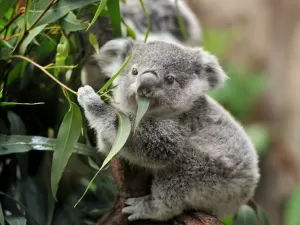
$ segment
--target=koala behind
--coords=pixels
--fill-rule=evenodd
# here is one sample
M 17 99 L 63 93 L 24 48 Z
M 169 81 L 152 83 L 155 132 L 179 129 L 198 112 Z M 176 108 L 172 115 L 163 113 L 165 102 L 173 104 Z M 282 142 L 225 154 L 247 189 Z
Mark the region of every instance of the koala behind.
M 220 217 L 233 215 L 241 205 L 247 202 L 253 195 L 259 179 L 258 159 L 254 148 L 242 127 L 235 121 L 225 109 L 205 93 L 219 87 L 226 81 L 226 75 L 215 57 L 201 48 L 189 48 L 174 44 L 161 42 L 150 42 L 146 44 L 128 39 L 117 39 L 107 42 L 100 51 L 99 60 L 99 66 L 104 74 L 111 76 L 118 70 L 126 58 L 132 51 L 132 57 L 127 67 L 114 82 L 118 87 L 114 94 L 114 100 L 120 104 L 113 104 L 114 109 L 120 110 L 128 114 L 129 118 L 134 121 L 137 104 L 137 100 L 141 97 L 149 98 L 150 104 L 148 111 L 142 120 L 134 135 L 130 136 L 124 149 L 119 152 L 119 156 L 127 160 L 132 164 L 141 166 L 149 170 L 153 175 L 151 194 L 137 198 L 131 198 L 126 201 L 127 206 L 123 209 L 124 213 L 129 214 L 128 220 L 146 219 L 159 220 L 167 220 L 187 210 L 199 210 L 214 214 Z M 96 131 L 99 151 L 108 153 L 115 139 L 117 130 L 117 119 L 116 115 L 107 104 L 103 102 L 90 86 L 84 86 L 78 90 L 78 101 L 83 108 L 90 125 Z
M 144 4 L 150 20 L 150 28 L 151 30 L 148 37 L 148 41 L 155 41 L 160 40 L 167 42 L 187 45 L 192 46 L 197 46 L 200 44 L 202 36 L 201 26 L 196 16 L 190 8 L 185 0 L 143 0 Z M 120 13 L 125 22 L 134 30 L 138 41 L 143 41 L 146 33 L 148 24 L 139 0 L 127 0 L 126 3 L 120 2 Z M 83 68 L 81 76 L 81 80 L 82 84 L 89 85 L 95 89 L 99 89 L 104 85 L 108 78 L 103 74 L 99 73 L 100 70 L 97 64 L 97 59 L 91 54 L 87 59 Z M 177 12 L 181 17 L 186 29 L 186 38 L 180 29 Z M 122 24 L 122 36 L 126 37 L 127 33 L 126 26 Z M 96 28 L 95 32 L 97 37 L 102 35 Z M 105 22 L 101 20 L 99 21 L 102 25 Z M 176 1 L 178 5 L 176 7 Z M 106 31 L 105 34 L 109 32 Z

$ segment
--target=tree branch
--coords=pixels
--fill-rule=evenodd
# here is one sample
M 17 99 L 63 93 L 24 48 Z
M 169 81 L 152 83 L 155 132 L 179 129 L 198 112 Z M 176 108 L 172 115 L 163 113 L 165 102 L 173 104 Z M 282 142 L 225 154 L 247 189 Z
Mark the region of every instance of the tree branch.
M 113 174 L 117 183 L 119 191 L 117 199 L 115 204 L 112 210 L 105 216 L 98 221 L 96 225 L 125 225 L 129 224 L 134 225 L 224 225 L 218 220 L 213 216 L 200 212 L 187 212 L 169 221 L 163 222 L 159 222 L 147 220 L 143 220 L 135 221 L 130 223 L 127 219 L 127 215 L 123 214 L 121 211 L 125 204 L 124 202 L 126 198 L 131 197 L 136 197 L 144 195 L 150 193 L 151 175 L 146 173 L 143 169 L 136 167 L 132 168 L 125 162 L 119 159 L 115 159 L 112 163 Z

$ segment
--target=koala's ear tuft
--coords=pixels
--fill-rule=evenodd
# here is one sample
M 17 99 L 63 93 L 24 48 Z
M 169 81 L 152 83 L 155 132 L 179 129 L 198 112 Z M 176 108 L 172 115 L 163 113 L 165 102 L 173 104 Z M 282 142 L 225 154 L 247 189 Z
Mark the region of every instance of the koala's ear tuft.
M 120 68 L 126 59 L 130 54 L 135 42 L 133 39 L 127 38 L 117 38 L 119 39 L 114 39 L 110 41 L 109 41 L 100 48 L 99 54 L 95 54 L 93 57 L 95 58 L 102 73 L 109 77 L 113 76 Z

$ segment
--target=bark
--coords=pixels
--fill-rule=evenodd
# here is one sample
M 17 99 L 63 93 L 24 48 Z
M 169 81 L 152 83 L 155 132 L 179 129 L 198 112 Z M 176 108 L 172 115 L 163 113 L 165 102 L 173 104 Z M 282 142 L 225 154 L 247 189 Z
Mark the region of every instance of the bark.
M 214 217 L 210 215 L 200 212 L 188 212 L 170 221 L 162 222 L 158 222 L 146 220 L 135 221 L 130 223 L 127 219 L 127 215 L 121 213 L 121 211 L 124 206 L 124 200 L 129 197 L 135 197 L 142 196 L 150 192 L 151 176 L 143 169 L 135 167 L 131 167 L 125 162 L 116 158 L 112 163 L 114 177 L 118 185 L 119 193 L 115 204 L 113 208 L 109 213 L 98 221 L 96 225 L 125 225 L 129 224 L 134 225 L 224 225 Z

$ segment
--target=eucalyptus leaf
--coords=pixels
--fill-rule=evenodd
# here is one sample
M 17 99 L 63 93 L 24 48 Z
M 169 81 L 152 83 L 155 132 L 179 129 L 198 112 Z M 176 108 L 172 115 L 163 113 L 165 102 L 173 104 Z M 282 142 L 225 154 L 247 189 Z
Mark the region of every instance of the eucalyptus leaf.
M 111 0 L 107 1 L 107 8 L 109 15 L 111 24 L 113 28 L 114 32 L 117 37 L 121 37 L 122 36 L 121 27 L 121 18 L 120 11 L 119 0 Z
M 138 105 L 138 106 L 135 122 L 134 130 L 136 129 L 139 123 L 147 111 L 149 107 L 150 103 L 150 100 L 146 98 L 139 98 L 137 103 Z
M 232 225 L 233 224 L 233 220 L 232 217 L 228 217 L 224 218 L 221 220 L 224 225 Z
M 106 4 L 107 0 L 101 0 L 101 1 L 94 16 L 87 29 L 87 30 L 95 23 L 97 19 L 100 15 Z
M 99 45 L 96 37 L 93 33 L 89 32 L 89 41 L 91 45 L 92 45 L 95 50 L 98 55 L 99 53 Z
M 268 218 L 266 214 L 260 206 L 257 206 L 257 215 L 259 219 L 260 223 L 259 225 L 270 225 L 269 219 Z
M 27 221 L 25 217 L 9 217 L 5 218 L 5 219 L 9 225 L 27 225 Z
M 66 114 L 59 129 L 57 139 L 56 147 L 53 156 L 51 172 L 51 186 L 53 197 L 56 198 L 56 194 L 58 187 L 59 182 L 62 176 L 64 170 L 72 153 L 73 153 L 74 149 L 80 135 L 81 130 L 82 120 L 81 113 L 79 107 L 73 102 L 69 110 Z
M 252 208 L 247 205 L 242 205 L 244 206 L 241 206 L 237 213 L 236 217 L 234 218 L 233 225 L 258 225 L 257 220 L 257 218 L 255 212 Z
M 22 42 L 20 46 L 20 52 L 23 56 L 24 55 L 28 46 L 33 40 L 46 26 L 46 24 L 40 26 L 38 26 L 29 31 L 28 35 L 26 37 Z
M 99 0 L 59 0 L 47 11 L 37 23 L 36 25 L 39 26 L 39 25 L 48 24 L 57 20 L 63 17 L 68 13 L 73 10 L 81 8 L 87 5 L 92 3 L 99 2 Z M 37 18 L 41 15 L 49 3 L 49 0 L 40 0 L 38 1 L 33 1 L 31 5 L 30 10 L 28 10 L 28 22 L 31 24 Z
M 4 216 L 2 209 L 1 202 L 0 203 L 0 225 L 5 225 Z
M 136 40 L 136 34 L 135 33 L 129 25 L 121 18 L 121 20 L 126 29 L 126 36 L 129 37 L 134 38 L 132 39 Z
M 118 122 L 119 120 L 117 135 L 114 143 L 111 150 L 103 162 L 101 167 L 100 168 L 89 183 L 85 191 L 82 196 L 77 202 L 74 207 L 76 207 L 85 195 L 89 189 L 92 185 L 95 179 L 99 173 L 108 163 L 124 146 L 130 134 L 131 128 L 131 124 L 129 119 L 124 113 L 120 112 L 116 112 L 118 116 Z
M 300 223 L 300 216 L 299 212 L 300 206 L 300 187 L 298 186 L 293 192 L 288 201 L 285 208 L 284 218 L 285 222 L 284 224 L 287 225 L 299 225 Z
M 54 151 L 56 144 L 57 140 L 52 138 L 48 138 L 39 136 L 15 135 L 6 135 L 0 134 L 0 155 L 4 155 L 16 153 L 22 153 L 27 152 L 32 150 L 41 151 Z M 74 153 L 91 156 L 95 156 L 97 154 L 95 149 L 86 145 L 79 143 L 77 143 L 74 148 Z
M 2 19 L 2 18 L 9 9 L 14 7 L 16 5 L 17 1 L 18 0 L 0 0 L 0 19 Z
M 100 93 L 106 90 L 112 83 L 121 73 L 126 67 L 131 59 L 132 55 L 131 53 L 129 56 L 123 64 L 117 73 L 110 78 L 105 84 L 97 93 Z
M 66 30 L 64 31 L 70 31 L 68 32 L 83 30 L 87 28 L 88 27 L 88 23 L 87 22 L 83 22 L 77 19 L 75 14 L 71 11 L 66 15 L 66 16 L 61 19 L 60 19 L 59 23 L 62 29 Z
M 141 4 L 142 9 L 147 21 L 147 29 L 145 35 L 144 41 L 146 44 L 149 35 L 150 33 L 150 28 L 151 30 L 150 23 L 150 19 L 146 9 L 144 5 L 143 0 L 139 0 L 140 2 L 140 6 Z
M 55 59 L 55 66 L 60 67 L 65 65 L 65 62 L 68 56 L 70 51 L 70 47 L 69 40 L 63 35 L 62 34 L 59 44 L 57 46 L 57 51 Z M 62 69 L 60 68 L 55 68 L 54 76 L 58 76 L 59 72 Z

